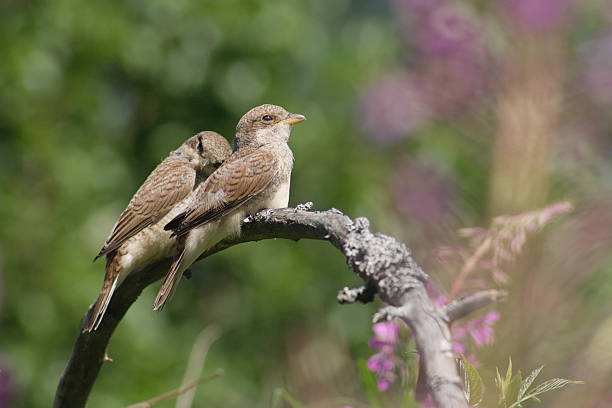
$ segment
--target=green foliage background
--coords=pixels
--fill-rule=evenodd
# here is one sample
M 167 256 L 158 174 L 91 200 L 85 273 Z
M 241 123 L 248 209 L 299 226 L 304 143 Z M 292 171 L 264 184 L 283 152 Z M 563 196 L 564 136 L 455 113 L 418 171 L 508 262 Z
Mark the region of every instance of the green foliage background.
M 374 229 L 404 238 L 441 287 L 448 287 L 448 277 L 431 266 L 435 246 L 452 241 L 452 228 L 487 223 L 494 114 L 484 106 L 475 119 L 435 120 L 420 131 L 420 138 L 392 145 L 375 143 L 359 130 L 359 94 L 385 71 L 417 57 L 404 47 L 389 3 L 363 0 L 88 1 L 58 0 L 51 2 L 0 2 L 0 370 L 9 376 L 15 406 L 49 407 L 85 311 L 98 294 L 103 274 L 103 262 L 91 262 L 131 195 L 159 161 L 196 131 L 216 130 L 231 140 L 237 119 L 251 107 L 264 103 L 278 104 L 309 118 L 294 129 L 290 143 L 295 155 L 290 205 L 313 200 L 316 210 L 337 207 L 351 216 L 368 216 Z M 273 390 L 282 386 L 307 403 L 339 396 L 366 401 L 357 361 L 370 355 L 367 342 L 371 335 L 370 318 L 376 306 L 339 306 L 334 299 L 338 288 L 359 283 L 336 250 L 326 243 L 273 241 L 240 245 L 195 265 L 192 280 L 183 280 L 169 307 L 159 314 L 151 311 L 157 284 L 146 290 L 118 327 L 107 352 L 115 362 L 105 364 L 91 395 L 89 407 L 112 407 L 137 402 L 179 386 L 193 342 L 204 327 L 217 324 L 224 333 L 209 351 L 204 373 L 222 367 L 226 375 L 198 388 L 194 406 L 269 407 Z M 508 324 L 505 339 L 516 342 L 489 351 L 485 360 L 502 367 L 510 352 L 527 369 L 552 360 L 552 375 L 587 380 L 572 358 L 595 331 L 601 336 L 611 331 L 604 319 L 610 309 L 610 257 L 602 256 L 590 266 L 595 272 L 584 279 L 565 323 L 538 338 L 556 345 L 547 353 L 529 344 L 530 334 Z M 397 162 L 408 155 L 439 163 L 459 187 L 450 198 L 451 215 L 438 225 L 423 224 L 398 211 L 393 201 Z M 568 180 L 565 172 L 554 173 L 552 198 L 576 197 L 586 203 L 610 170 L 608 158 L 594 157 L 601 174 Z M 586 12 L 581 27 L 567 43 L 588 35 L 589 23 L 598 19 Z M 606 254 L 611 238 L 604 233 L 596 250 Z M 500 320 L 519 321 L 510 305 Z M 519 278 L 515 288 L 521 292 L 531 284 Z M 609 377 L 611 363 L 599 375 Z M 544 243 L 534 251 L 550 252 Z M 610 203 L 606 194 L 597 203 Z M 603 225 L 605 211 L 597 214 Z
M 0 145 L 2 290 L 0 350 L 3 367 L 8 367 L 19 390 L 19 406 L 49 406 L 78 329 L 79 320 L 97 294 L 103 274 L 103 262 L 90 263 L 116 219 L 139 184 L 163 157 L 195 132 L 207 129 L 219 131 L 231 141 L 236 122 L 247 109 L 262 103 L 275 103 L 308 116 L 308 120 L 294 131 L 291 143 L 296 159 L 290 205 L 310 200 L 321 210 L 335 205 L 350 214 L 376 217 L 385 201 L 372 198 L 384 187 L 383 154 L 369 152 L 357 136 L 353 124 L 356 91 L 385 61 L 394 58 L 394 36 L 385 11 L 364 2 L 291 1 L 275 2 L 253 1 L 98 1 L 86 3 L 62 0 L 55 2 L 3 2 L 0 6 Z M 199 331 L 214 322 L 225 332 L 212 349 L 206 367 L 224 367 L 226 375 L 198 391 L 199 401 L 225 406 L 267 406 L 273 388 L 286 385 L 286 341 L 291 332 L 298 339 L 303 331 L 348 342 L 367 357 L 369 308 L 337 306 L 335 291 L 354 279 L 335 250 L 323 243 L 270 241 L 236 247 L 193 267 L 194 278 L 183 282 L 169 309 L 157 315 L 151 309 L 156 287 L 145 292 L 119 327 L 107 351 L 115 363 L 106 364 L 92 393 L 90 407 L 117 406 L 144 399 L 179 385 L 191 347 Z

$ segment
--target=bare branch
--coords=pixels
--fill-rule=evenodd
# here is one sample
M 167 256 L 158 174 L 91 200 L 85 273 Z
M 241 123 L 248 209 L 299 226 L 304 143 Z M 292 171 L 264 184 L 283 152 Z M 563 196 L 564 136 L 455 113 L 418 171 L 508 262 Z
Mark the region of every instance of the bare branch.
M 485 290 L 460 298 L 449 303 L 442 308 L 442 313 L 446 315 L 446 320 L 449 324 L 456 320 L 457 320 L 470 314 L 474 311 L 485 307 L 490 304 L 502 301 L 507 297 L 507 292 L 503 290 Z
M 389 236 L 370 232 L 367 218 L 351 219 L 335 208 L 325 211 L 309 211 L 310 203 L 294 209 L 266 210 L 249 217 L 243 222 L 240 236 L 224 240 L 202 255 L 201 259 L 239 243 L 273 238 L 326 240 L 340 250 L 346 258 L 348 264 L 366 284 L 367 289 L 347 290 L 346 300 L 368 299 L 375 292 L 388 306 L 376 314 L 377 319 L 400 317 L 413 332 L 423 365 L 424 382 L 427 392 L 431 394 L 437 406 L 448 408 L 467 408 L 462 386 L 451 347 L 447 315 L 435 306 L 427 295 L 424 284 L 428 277 L 414 261 L 409 250 L 404 244 Z M 105 349 L 116 326 L 143 289 L 163 276 L 169 265 L 169 259 L 138 272 L 132 273 L 116 291 L 98 330 L 88 333 L 79 332 L 71 358 L 59 383 L 53 407 L 83 407 L 104 360 Z

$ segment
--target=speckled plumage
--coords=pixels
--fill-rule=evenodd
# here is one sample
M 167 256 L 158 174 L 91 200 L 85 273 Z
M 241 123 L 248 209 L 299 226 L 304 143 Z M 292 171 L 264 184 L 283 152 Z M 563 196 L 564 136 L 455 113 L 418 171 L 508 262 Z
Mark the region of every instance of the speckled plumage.
M 292 114 L 280 106 L 265 104 L 252 109 L 241 118 L 237 126 L 233 154 L 197 190 L 190 205 L 166 225 L 166 229 L 172 230 L 177 239 L 174 261 L 160 289 L 154 305 L 155 310 L 160 310 L 174 291 L 184 271 L 208 248 L 225 237 L 239 233 L 241 220 L 247 215 L 264 208 L 282 208 L 288 206 L 290 180 L 293 163 L 293 155 L 287 143 L 291 132 L 291 126 L 305 119 L 302 115 Z
M 197 186 L 211 174 L 231 153 L 230 145 L 225 138 L 214 132 L 202 132 L 189 139 L 156 167 L 137 191 L 115 225 L 105 244 L 94 260 L 103 255 L 107 256 L 106 274 L 101 292 L 85 327 L 85 331 L 95 330 L 101 321 L 114 291 L 131 271 L 140 268 L 157 259 L 171 255 L 175 242 L 162 227 L 184 209 Z

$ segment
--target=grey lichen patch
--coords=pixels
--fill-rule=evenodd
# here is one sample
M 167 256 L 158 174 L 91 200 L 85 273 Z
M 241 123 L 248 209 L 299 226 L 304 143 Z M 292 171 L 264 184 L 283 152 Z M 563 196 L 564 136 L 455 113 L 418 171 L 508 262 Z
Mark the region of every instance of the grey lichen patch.
M 337 298 L 338 302 L 342 304 L 347 303 L 353 303 L 357 302 L 366 303 L 373 301 L 376 292 L 376 288 L 374 284 L 370 283 L 363 286 L 353 288 L 345 287 L 338 293 Z
M 360 231 L 369 230 L 370 223 L 368 219 L 364 217 L 359 217 L 355 219 L 353 223 L 353 227 L 356 231 Z
M 304 203 L 298 204 L 295 208 L 296 212 L 299 211 L 310 211 L 313 207 L 313 202 L 311 201 L 309 201 Z
M 349 264 L 361 278 L 368 282 L 376 282 L 377 290 L 383 301 L 393 304 L 397 304 L 404 293 L 422 284 L 427 280 L 427 276 L 413 259 L 409 250 L 404 244 L 391 237 L 377 233 L 372 233 L 369 229 L 369 221 L 364 216 L 356 219 L 349 225 L 348 233 L 343 242 L 343 251 Z

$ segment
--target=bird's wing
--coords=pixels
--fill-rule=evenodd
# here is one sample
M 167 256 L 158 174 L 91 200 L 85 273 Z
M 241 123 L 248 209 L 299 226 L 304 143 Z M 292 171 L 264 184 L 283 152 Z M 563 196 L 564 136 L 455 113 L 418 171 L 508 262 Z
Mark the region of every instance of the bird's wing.
M 202 184 L 193 205 L 166 225 L 165 229 L 174 231 L 174 235 L 183 235 L 193 228 L 222 216 L 237 208 L 264 190 L 273 179 L 277 171 L 276 158 L 270 153 L 263 151 L 257 151 L 233 160 L 229 159 Z
M 116 249 L 129 239 L 145 228 L 157 222 L 162 218 L 176 205 L 180 202 L 193 190 L 196 180 L 196 172 L 183 161 L 179 160 L 166 159 L 151 173 L 136 193 L 120 217 L 103 247 L 96 258 L 111 252 Z

